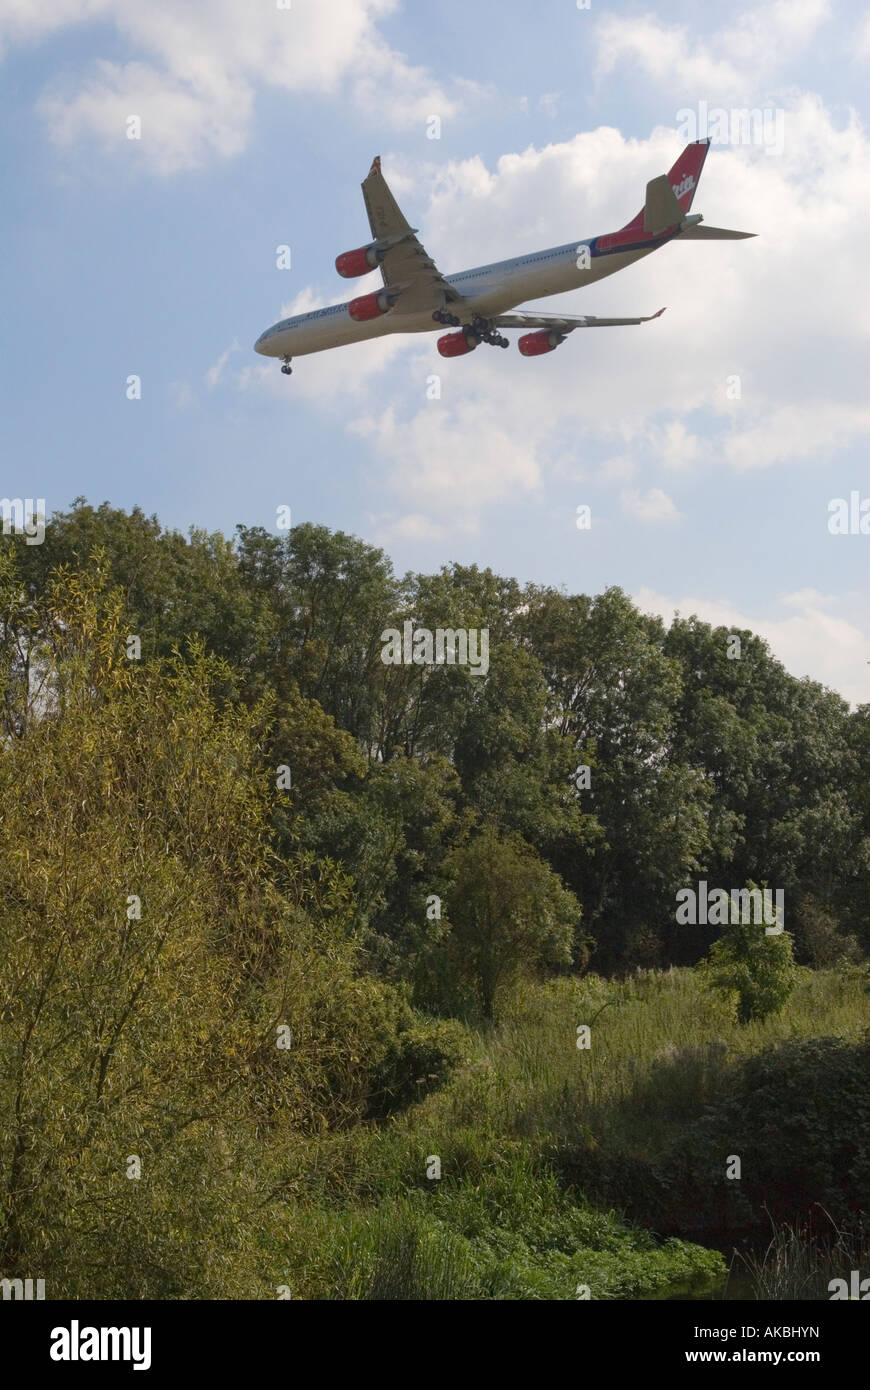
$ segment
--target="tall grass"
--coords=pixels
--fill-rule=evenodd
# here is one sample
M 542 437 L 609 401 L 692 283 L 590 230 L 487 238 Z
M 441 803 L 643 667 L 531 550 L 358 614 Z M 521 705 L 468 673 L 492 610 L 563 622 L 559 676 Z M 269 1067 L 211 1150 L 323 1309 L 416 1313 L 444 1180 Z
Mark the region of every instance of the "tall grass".
M 868 1024 L 867 975 L 859 970 L 801 971 L 797 987 L 784 1010 L 761 1023 L 737 1025 L 727 1002 L 706 988 L 701 972 L 687 969 L 640 971 L 621 983 L 593 977 L 525 985 L 505 1000 L 498 1025 L 490 1034 L 474 1036 L 474 1061 L 408 1118 L 408 1123 L 473 1123 L 497 1133 L 538 1139 L 627 1138 L 652 1151 L 671 1125 L 719 1098 L 734 1067 L 751 1054 L 787 1038 L 826 1035 L 858 1040 Z M 578 1050 L 576 1028 L 593 1020 L 590 1049 Z
M 782 1014 L 741 1027 L 696 970 L 674 969 L 665 972 L 641 971 L 620 983 L 590 977 L 524 985 L 502 1000 L 498 1024 L 486 1031 L 467 1030 L 465 1060 L 442 1089 L 388 1122 L 304 1143 L 289 1158 L 285 1189 L 293 1219 L 271 1253 L 298 1297 L 384 1299 L 567 1299 L 587 1287 L 592 1298 L 665 1297 L 677 1288 L 703 1296 L 721 1292 L 726 1265 L 719 1253 L 679 1240 L 660 1241 L 608 1209 L 563 1190 L 550 1163 L 553 1152 L 566 1145 L 604 1153 L 652 1156 L 690 1118 L 723 1095 L 740 1060 L 783 1039 L 827 1034 L 857 1040 L 866 1027 L 867 978 L 859 969 L 801 972 L 798 985 Z M 794 1243 L 773 1250 L 765 1267 L 773 1288 L 775 1267 L 796 1266 Z M 591 1048 L 577 1049 L 577 1025 L 592 1022 Z M 441 1179 L 427 1178 L 428 1159 L 440 1159 Z
M 762 1253 L 756 1254 L 736 1252 L 729 1273 L 745 1271 L 756 1299 L 798 1301 L 831 1299 L 831 1281 L 843 1278 L 849 1286 L 852 1271 L 863 1271 L 865 1278 L 870 1274 L 870 1228 L 863 1222 L 847 1227 L 838 1225 L 829 1217 L 830 1229 L 822 1235 L 805 1225 L 785 1223 L 774 1228 L 769 1243 Z

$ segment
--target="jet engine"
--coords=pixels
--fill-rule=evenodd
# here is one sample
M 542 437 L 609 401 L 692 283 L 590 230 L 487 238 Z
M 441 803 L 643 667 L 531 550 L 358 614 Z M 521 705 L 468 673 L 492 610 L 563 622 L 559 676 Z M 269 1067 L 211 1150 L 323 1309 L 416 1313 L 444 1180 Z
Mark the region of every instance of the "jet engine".
M 360 248 L 343 253 L 336 258 L 335 267 L 340 276 L 347 278 L 356 278 L 366 274 L 380 263 L 382 259 L 382 253 L 375 242 Z
M 520 353 L 525 356 L 531 356 L 540 355 L 552 351 L 564 340 L 563 336 L 551 330 L 541 330 L 520 337 L 518 344 Z
M 445 357 L 457 357 L 469 353 L 477 346 L 480 341 L 476 334 L 468 330 L 460 330 L 459 332 L 451 333 L 444 335 L 437 340 L 437 347 L 440 354 Z
M 370 320 L 386 313 L 390 309 L 392 300 L 390 295 L 384 289 L 353 299 L 348 306 L 348 313 L 354 320 L 361 321 Z

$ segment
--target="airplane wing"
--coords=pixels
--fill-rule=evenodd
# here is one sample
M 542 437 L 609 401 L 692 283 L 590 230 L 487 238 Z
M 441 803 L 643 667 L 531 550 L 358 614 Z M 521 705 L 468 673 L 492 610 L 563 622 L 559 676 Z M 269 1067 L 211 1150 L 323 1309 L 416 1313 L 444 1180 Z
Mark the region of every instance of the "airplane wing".
M 398 292 L 395 302 L 404 313 L 442 309 L 447 304 L 462 304 L 462 297 L 441 274 L 415 235 L 416 229 L 410 227 L 395 200 L 381 172 L 380 157 L 376 155 L 369 173 L 361 185 L 373 240 L 393 242 L 384 252 L 380 265 L 385 286 Z
M 622 318 L 603 318 L 591 316 L 564 316 L 549 314 L 521 312 L 498 315 L 491 320 L 496 327 L 507 328 L 551 329 L 561 334 L 566 334 L 577 328 L 634 325 L 650 321 L 661 316 L 665 310 L 661 308 L 656 314 L 644 317 Z

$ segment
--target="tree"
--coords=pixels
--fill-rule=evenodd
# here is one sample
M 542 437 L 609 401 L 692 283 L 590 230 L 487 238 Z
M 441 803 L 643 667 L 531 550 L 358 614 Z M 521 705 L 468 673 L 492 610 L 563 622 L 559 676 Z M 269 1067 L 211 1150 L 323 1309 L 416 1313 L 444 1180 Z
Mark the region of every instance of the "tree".
M 0 765 L 0 1245 L 0 1269 L 10 1277 L 39 1270 L 55 1297 L 263 1297 L 260 1234 L 293 1136 L 356 1123 L 374 1105 L 381 1114 L 406 1097 L 421 1060 L 437 1075 L 441 1046 L 396 993 L 360 971 L 349 880 L 334 865 L 306 854 L 278 861 L 270 844 L 269 821 L 276 795 L 274 769 L 263 764 L 274 700 L 248 707 L 219 697 L 227 685 L 226 664 L 194 644 L 182 658 L 128 660 L 122 598 L 97 572 L 60 571 L 31 604 L 7 560 L 0 581 L 0 609 L 15 623 L 23 603 L 39 654 L 42 694 L 24 727 L 18 715 L 28 692 L 0 668 L 0 682 L 17 736 L 7 735 Z
M 449 947 L 456 978 L 464 980 L 473 991 L 485 1019 L 492 1020 L 497 991 L 524 970 L 570 965 L 581 916 L 580 904 L 539 856 L 517 834 L 502 835 L 490 824 L 446 857 L 445 870 L 453 879 L 447 902 L 450 927 Z
M 784 931 L 768 935 L 760 922 L 749 920 L 751 913 L 739 911 L 732 902 L 729 925 L 710 949 L 709 956 L 711 985 L 721 992 L 737 995 L 737 1016 L 740 1023 L 763 1020 L 783 1007 L 794 987 L 797 977 L 794 962 L 791 935 Z M 758 891 L 753 883 L 749 883 L 749 891 Z
M 613 587 L 595 599 L 530 588 L 521 634 L 542 665 L 550 693 L 547 722 L 575 752 L 575 762 L 591 764 L 591 786 L 580 794 L 580 804 L 596 832 L 583 839 L 564 837 L 553 848 L 551 863 L 584 905 L 585 918 L 597 942 L 595 961 L 604 971 L 660 963 L 665 959 L 675 890 L 702 865 L 709 848 L 709 818 L 712 789 L 674 737 L 674 716 L 683 686 L 679 661 L 663 653 L 661 625 L 642 616 L 623 592 Z

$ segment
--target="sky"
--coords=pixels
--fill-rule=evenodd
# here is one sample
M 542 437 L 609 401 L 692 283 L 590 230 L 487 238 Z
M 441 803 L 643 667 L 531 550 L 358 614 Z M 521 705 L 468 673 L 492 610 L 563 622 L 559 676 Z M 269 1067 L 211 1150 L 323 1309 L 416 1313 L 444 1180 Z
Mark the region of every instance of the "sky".
M 0 278 L 7 349 L 0 387 L 4 442 L 0 494 L 45 500 L 48 515 L 79 497 L 157 514 L 166 526 L 231 531 L 238 522 L 277 531 L 278 508 L 385 548 L 398 571 L 432 571 L 452 560 L 587 594 L 618 584 L 646 611 L 756 630 L 793 674 L 821 680 L 854 704 L 870 700 L 869 534 L 830 532 L 835 499 L 870 500 L 867 227 L 870 222 L 870 15 L 856 0 L 775 0 L 747 6 L 503 0 L 207 0 L 0 0 L 0 144 L 4 198 Z M 636 328 L 577 331 L 554 353 L 529 359 L 484 345 L 462 359 L 440 359 L 433 335 L 396 336 L 295 360 L 292 377 L 252 352 L 254 339 L 277 319 L 374 289 L 380 273 L 351 283 L 336 275 L 334 257 L 371 239 L 359 187 L 376 153 L 400 206 L 444 274 L 618 229 L 642 207 L 646 181 L 670 168 L 688 138 L 714 137 L 693 207 L 709 224 L 757 232 L 753 241 L 672 244 L 602 283 L 539 303 L 544 311 L 637 316 L 668 306 L 662 318 Z M 591 508 L 591 527 L 578 530 L 577 507 Z M 760 113 L 748 132 L 738 121 L 747 109 Z M 130 376 L 141 380 L 141 399 L 128 399 Z

